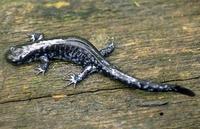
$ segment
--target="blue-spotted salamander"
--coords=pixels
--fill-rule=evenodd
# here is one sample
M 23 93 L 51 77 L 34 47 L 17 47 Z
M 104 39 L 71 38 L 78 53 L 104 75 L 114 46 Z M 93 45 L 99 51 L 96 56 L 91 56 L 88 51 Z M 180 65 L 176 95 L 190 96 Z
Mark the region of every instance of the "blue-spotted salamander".
M 134 88 L 152 92 L 176 92 L 184 94 L 190 96 L 195 96 L 194 92 L 188 89 L 178 85 L 168 84 L 159 84 L 129 76 L 118 69 L 105 59 L 104 57 L 108 56 L 114 49 L 114 44 L 112 43 L 102 50 L 98 50 L 87 40 L 79 37 L 73 36 L 48 39 L 44 39 L 43 34 L 39 33 L 34 33 L 30 35 L 32 42 L 28 43 L 11 47 L 6 53 L 6 57 L 7 61 L 13 64 L 18 65 L 32 62 L 33 61 L 40 61 L 40 65 L 37 69 L 38 73 L 42 73 L 44 74 L 47 70 L 49 66 L 51 60 L 58 59 L 66 61 L 70 61 L 76 64 L 81 65 L 83 69 L 81 73 L 71 75 L 70 80 L 69 78 L 70 83 L 75 85 L 80 82 L 84 79 L 89 75 L 96 72 L 101 73 L 114 79 L 118 80 L 127 85 Z

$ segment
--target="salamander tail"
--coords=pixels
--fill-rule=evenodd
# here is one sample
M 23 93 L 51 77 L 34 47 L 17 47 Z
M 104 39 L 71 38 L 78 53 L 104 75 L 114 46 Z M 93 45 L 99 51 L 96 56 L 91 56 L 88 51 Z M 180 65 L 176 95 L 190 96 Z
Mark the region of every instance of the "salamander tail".
M 103 70 L 103 73 L 110 76 L 114 79 L 118 80 L 127 85 L 130 87 L 134 87 L 134 88 L 151 92 L 175 92 L 190 96 L 195 96 L 195 93 L 192 91 L 184 87 L 178 85 L 168 84 L 161 84 L 155 83 L 148 81 L 138 79 L 134 77 L 128 76 L 130 75 L 125 74 L 119 70 L 118 69 L 109 67 L 110 68 L 105 67 Z
M 195 93 L 189 89 L 186 88 L 178 85 L 174 85 L 173 88 L 174 92 L 176 92 L 186 95 L 193 97 L 191 96 L 195 96 Z

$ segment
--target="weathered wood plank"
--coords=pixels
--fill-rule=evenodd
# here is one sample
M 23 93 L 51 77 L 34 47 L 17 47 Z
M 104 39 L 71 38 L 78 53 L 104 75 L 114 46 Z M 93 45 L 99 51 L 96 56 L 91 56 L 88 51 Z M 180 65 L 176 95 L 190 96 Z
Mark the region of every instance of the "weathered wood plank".
M 28 2 L 24 0 L 2 0 L 0 3 L 0 38 L 1 36 L 0 46 L 0 128 L 65 128 L 171 128 L 196 128 L 200 127 L 200 105 L 199 98 L 200 90 L 199 86 L 200 78 L 199 50 L 200 44 L 200 25 L 200 1 L 196 0 L 142 0 L 138 1 L 130 0 L 124 0 L 123 2 L 119 0 L 108 0 L 102 1 L 89 0 L 53 1 L 49 0 L 43 1 L 32 0 Z M 36 76 L 33 71 L 37 64 L 15 67 L 7 64 L 3 57 L 6 50 L 9 46 L 22 43 L 27 40 L 26 33 L 36 31 L 44 32 L 48 37 L 67 35 L 78 35 L 89 39 L 93 44 L 99 48 L 105 46 L 108 39 L 114 37 L 116 42 L 117 48 L 108 59 L 125 72 L 142 79 L 146 79 L 158 82 L 165 82 L 182 85 L 193 90 L 197 95 L 193 98 L 173 93 L 149 93 L 124 87 L 121 83 L 113 81 L 107 78 L 97 74 L 93 75 L 81 83 L 78 88 L 74 89 L 73 87 L 63 88 L 66 83 L 63 79 L 68 73 L 79 71 L 79 67 L 65 62 L 58 62 L 52 63 L 51 67 L 46 76 Z

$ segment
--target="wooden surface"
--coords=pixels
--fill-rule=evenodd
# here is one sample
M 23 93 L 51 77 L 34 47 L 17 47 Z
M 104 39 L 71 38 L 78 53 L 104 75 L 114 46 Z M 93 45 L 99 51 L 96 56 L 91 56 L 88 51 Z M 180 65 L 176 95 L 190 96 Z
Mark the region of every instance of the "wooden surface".
M 66 0 L 60 1 L 46 0 L 42 1 L 36 0 L 1 0 L 0 3 L 0 107 L 0 129 L 62 129 L 66 128 L 85 129 L 101 128 L 147 129 L 196 129 L 200 128 L 200 101 L 199 97 L 200 91 L 200 0 L 111 0 Z M 4 59 L 4 54 L 6 49 L 10 46 L 23 43 L 28 40 L 26 34 L 32 32 L 42 32 L 46 34 L 46 37 L 51 37 L 67 35 L 77 35 L 85 38 L 89 40 L 99 49 L 104 47 L 107 41 L 113 37 L 117 47 L 110 57 L 106 58 L 112 63 L 117 66 L 125 72 L 138 78 L 150 80 L 157 82 L 165 82 L 173 84 L 179 84 L 191 89 L 196 93 L 196 97 L 190 97 L 174 93 L 148 93 L 143 91 L 131 89 L 120 83 L 98 74 L 94 74 L 77 86 L 76 90 L 72 87 L 63 88 L 67 82 L 63 80 L 69 73 L 75 73 L 80 71 L 80 67 L 66 62 L 56 62 L 52 63 L 46 76 L 36 76 L 34 70 L 38 64 L 35 63 L 19 67 L 10 66 Z

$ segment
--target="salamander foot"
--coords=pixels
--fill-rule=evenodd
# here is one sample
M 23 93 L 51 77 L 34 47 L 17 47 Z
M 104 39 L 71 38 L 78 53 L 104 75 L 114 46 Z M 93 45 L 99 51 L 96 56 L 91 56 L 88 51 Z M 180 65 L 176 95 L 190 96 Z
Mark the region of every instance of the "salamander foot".
M 27 34 L 27 35 L 30 39 L 31 42 L 34 42 L 37 41 L 35 42 L 40 41 L 44 39 L 44 34 L 42 33 L 29 33 L 31 34 Z
M 74 88 L 76 88 L 76 84 L 82 80 L 80 76 L 76 74 L 71 74 L 69 79 L 65 79 L 70 82 L 66 85 L 69 86 L 73 84 L 74 86 Z
M 43 75 L 45 75 L 46 70 L 42 69 L 41 67 L 37 67 L 36 69 L 35 67 L 36 75 L 42 74 Z

